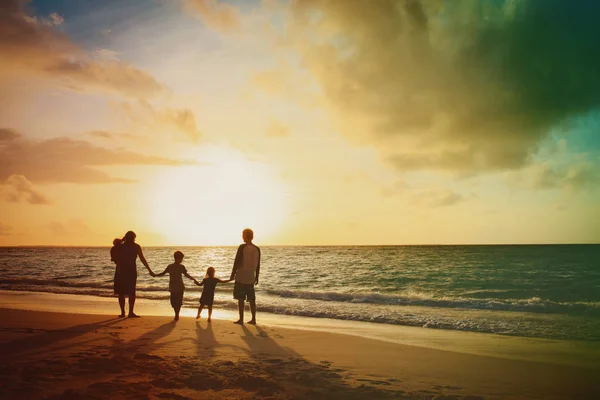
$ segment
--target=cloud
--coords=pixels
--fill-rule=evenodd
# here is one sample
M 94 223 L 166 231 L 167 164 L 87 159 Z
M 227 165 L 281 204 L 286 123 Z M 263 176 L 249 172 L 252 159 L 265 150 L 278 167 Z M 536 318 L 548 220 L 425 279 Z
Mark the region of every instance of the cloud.
M 240 10 L 236 7 L 221 1 L 215 0 L 184 0 L 184 8 L 191 14 L 198 17 L 203 21 L 205 25 L 217 31 L 229 33 L 237 31 L 240 27 L 241 23 L 241 17 Z
M 3 61 L 0 67 L 0 76 L 5 75 L 37 76 L 62 82 L 64 87 L 74 90 L 116 93 L 131 97 L 150 97 L 162 92 L 166 89 L 149 74 L 126 63 L 115 60 L 95 60 L 89 56 L 63 33 L 54 28 L 63 22 L 62 17 L 54 13 L 47 18 L 40 19 L 27 14 L 21 5 L 25 2 L 18 0 L 6 0 L 0 8 L 0 52 L 3 56 Z
M 557 139 L 550 137 L 534 156 L 530 164 L 521 170 L 507 174 L 508 183 L 522 188 L 540 190 L 563 189 L 575 192 L 587 189 L 595 189 L 600 183 L 600 154 L 589 148 L 578 148 L 576 138 L 572 136 L 570 144 L 566 139 Z
M 97 50 L 96 49 L 95 55 L 101 60 L 103 60 L 115 62 L 119 62 L 119 56 L 118 58 L 119 53 L 109 49 L 101 48 Z
M 20 135 L 15 131 L 10 129 L 4 128 L 0 128 L 0 142 L 7 141 L 11 141 L 16 139 L 20 137 Z
M 600 37 L 597 33 L 597 22 L 600 18 L 600 2 L 583 2 L 575 7 L 562 0 L 534 1 L 462 2 L 408 0 L 371 2 L 338 0 L 306 0 L 292 3 L 286 28 L 289 50 L 303 58 L 299 65 L 312 73 L 339 122 L 341 131 L 354 138 L 377 146 L 386 160 L 402 171 L 435 170 L 464 174 L 524 168 L 531 162 L 531 157 L 552 126 L 600 106 Z M 272 75 L 256 78 L 264 84 L 282 80 Z
M 533 164 L 511 179 L 522 186 L 533 189 L 566 189 L 574 191 L 597 187 L 600 182 L 600 172 L 596 165 L 588 161 L 581 161 L 572 163 L 568 165 L 554 165 L 546 162 Z
M 4 180 L 13 175 L 23 175 L 33 182 L 109 183 L 110 182 L 131 182 L 131 180 L 117 177 L 112 177 L 95 167 L 121 165 L 164 165 L 169 166 L 188 165 L 193 163 L 160 157 L 141 154 L 121 149 L 112 149 L 95 146 L 85 141 L 62 137 L 39 141 L 28 140 L 20 136 L 12 140 L 0 142 L 0 179 Z
M 56 13 L 52 13 L 49 15 L 49 19 L 53 25 L 60 25 L 64 22 L 64 18 L 60 15 Z
M 122 103 L 117 105 L 118 109 L 124 113 L 128 118 L 139 124 L 147 124 L 152 128 L 157 128 L 161 131 L 168 130 L 175 130 L 178 134 L 179 138 L 194 143 L 198 143 L 202 136 L 202 134 L 197 126 L 195 114 L 190 109 L 184 108 L 160 108 L 153 105 L 149 101 L 139 100 L 134 103 Z
M 48 205 L 52 202 L 42 194 L 33 188 L 33 186 L 24 175 L 15 175 L 8 176 L 4 184 L 4 197 L 8 202 L 23 203 L 27 203 L 35 205 Z

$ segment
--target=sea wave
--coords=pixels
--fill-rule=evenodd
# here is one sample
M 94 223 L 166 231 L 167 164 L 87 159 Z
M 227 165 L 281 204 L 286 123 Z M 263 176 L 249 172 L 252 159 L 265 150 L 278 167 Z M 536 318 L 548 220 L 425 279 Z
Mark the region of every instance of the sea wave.
M 400 306 L 412 306 L 499 311 L 509 311 L 559 314 L 600 317 L 600 302 L 560 302 L 538 297 L 523 299 L 454 297 L 437 295 L 419 291 L 409 290 L 396 294 L 386 294 L 366 292 L 305 291 L 301 290 L 277 290 L 267 289 L 265 294 L 279 298 L 311 300 L 329 302 Z M 113 286 L 112 279 L 102 281 L 62 280 L 68 277 L 53 277 L 49 279 L 23 278 L 0 278 L 0 289 L 40 291 L 58 293 L 66 293 L 100 295 L 105 296 L 112 295 Z M 150 299 L 163 298 L 168 289 L 166 285 L 149 285 L 138 282 L 137 291 L 139 297 L 146 297 Z M 201 292 L 202 288 L 188 283 L 185 290 L 196 295 Z M 232 291 L 230 286 L 217 286 L 217 293 L 224 293 Z M 86 276 L 74 275 L 67 279 L 79 279 Z
M 60 292 L 55 289 L 64 288 L 83 289 L 76 292 L 78 294 L 87 294 L 96 295 L 94 289 L 104 289 L 113 291 L 113 279 L 108 280 L 91 282 L 89 281 L 70 281 L 60 280 L 67 278 L 63 277 L 53 278 L 47 279 L 23 278 L 6 278 L 0 279 L 0 289 L 25 290 L 49 292 Z M 136 289 L 137 292 L 168 292 L 168 282 L 160 286 L 150 286 L 138 283 Z M 186 291 L 200 293 L 202 288 L 189 283 L 186 287 Z M 87 277 L 87 274 L 82 276 L 70 276 L 69 279 L 73 279 L 83 277 Z M 227 289 L 221 288 L 216 291 L 224 291 Z M 70 293 L 64 290 L 59 293 Z M 84 289 L 90 289 L 89 293 Z
M 53 277 L 50 279 L 55 280 L 76 279 L 77 279 L 89 277 L 89 274 L 80 274 L 78 275 L 70 275 Z
M 593 326 L 582 327 L 573 325 L 568 328 L 551 320 L 537 318 L 525 321 L 518 317 L 509 319 L 497 318 L 474 311 L 466 315 L 460 312 L 442 313 L 437 312 L 433 309 L 429 312 L 407 312 L 387 306 L 376 306 L 354 303 L 341 307 L 331 304 L 327 306 L 320 305 L 313 307 L 303 304 L 297 304 L 262 298 L 259 304 L 259 312 L 266 312 L 274 314 L 316 318 L 322 318 L 427 328 L 434 329 L 453 330 L 514 336 L 533 337 L 551 339 L 600 341 L 600 321 L 596 320 Z M 231 301 L 215 301 L 215 307 L 233 311 L 237 309 L 237 304 Z M 198 304 L 193 302 L 186 302 L 186 306 L 193 308 Z
M 556 315 L 552 319 L 541 317 L 524 319 L 521 314 L 507 315 L 495 317 L 490 312 L 478 311 L 482 309 L 490 310 L 490 307 L 467 307 L 475 310 L 468 311 L 464 306 L 444 311 L 434 307 L 440 307 L 439 299 L 431 302 L 427 294 L 414 292 L 406 296 L 395 296 L 376 294 L 353 294 L 314 292 L 276 291 L 266 291 L 259 293 L 259 311 L 276 314 L 317 318 L 325 318 L 430 328 L 558 339 L 600 340 L 600 318 L 589 318 L 587 323 L 582 325 L 579 317 Z M 61 282 L 38 279 L 0 279 L 0 289 L 84 295 L 102 297 L 114 297 L 112 285 L 97 283 L 87 283 Z M 169 295 L 167 288 L 147 287 L 138 289 L 137 297 L 141 299 L 160 300 L 168 301 Z M 233 311 L 237 310 L 237 303 L 231 299 L 231 287 L 224 287 L 215 297 L 215 307 Z M 193 290 L 186 290 L 183 305 L 187 308 L 196 308 L 198 303 L 200 288 L 194 286 Z M 548 302 L 536 297 L 523 302 L 539 306 Z M 588 310 L 599 310 L 598 304 L 587 305 Z M 418 305 L 423 307 L 394 307 L 394 305 Z M 572 321 L 570 327 L 562 326 L 566 319 Z M 555 323 L 554 318 L 560 318 L 563 323 Z M 443 304 L 452 304 L 447 298 Z M 457 304 L 464 305 L 465 298 Z
M 545 313 L 558 313 L 572 315 L 579 315 L 600 316 L 600 302 L 560 302 L 534 297 L 526 299 L 487 299 L 460 297 L 437 296 L 427 293 L 412 291 L 408 291 L 395 295 L 353 292 L 354 293 L 280 290 L 267 290 L 268 294 L 285 298 L 293 298 L 352 303 L 380 304 L 391 305 L 470 309 Z

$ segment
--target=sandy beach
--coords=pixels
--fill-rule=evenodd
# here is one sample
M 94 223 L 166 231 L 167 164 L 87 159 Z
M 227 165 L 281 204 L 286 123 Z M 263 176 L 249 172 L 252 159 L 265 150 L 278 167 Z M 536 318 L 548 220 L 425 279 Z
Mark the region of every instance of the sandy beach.
M 216 313 L 212 323 L 186 316 L 176 323 L 168 316 L 146 315 L 138 319 L 120 319 L 110 314 L 110 302 L 100 302 L 93 314 L 84 314 L 77 306 L 77 296 L 13 293 L 4 291 L 1 296 L 5 308 L 0 309 L 0 349 L 3 361 L 0 382 L 0 399 L 194 399 L 198 398 L 331 399 L 590 399 L 600 396 L 600 386 L 597 382 L 598 366 L 595 359 L 583 360 L 581 366 L 504 358 L 497 355 L 509 352 L 496 350 L 496 356 L 469 354 L 473 349 L 464 352 L 443 350 L 434 346 L 401 344 L 385 338 L 385 333 L 378 339 L 355 334 L 342 334 L 335 326 L 327 333 L 325 320 L 317 330 L 314 321 L 305 318 L 307 329 L 295 329 L 271 323 L 240 326 L 232 324 L 228 315 Z M 57 311 L 66 300 L 73 302 L 74 313 L 50 312 L 48 298 L 56 300 Z M 421 343 L 425 344 L 428 332 L 445 333 L 434 330 L 422 329 L 404 330 L 399 326 L 396 336 L 422 334 Z M 541 347 L 533 344 L 529 347 L 532 353 Z M 140 311 L 149 310 L 150 304 L 142 305 Z M 25 310 L 40 307 L 45 311 Z

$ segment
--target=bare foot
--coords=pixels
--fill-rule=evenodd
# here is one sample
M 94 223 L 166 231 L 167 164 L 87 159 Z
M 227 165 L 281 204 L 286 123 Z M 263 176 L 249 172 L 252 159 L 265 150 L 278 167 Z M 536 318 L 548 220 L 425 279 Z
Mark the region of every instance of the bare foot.
M 201 317 L 199 313 L 196 317 L 196 319 L 202 318 Z
M 248 324 L 256 325 L 256 321 L 257 320 L 253 319 L 249 321 L 248 320 Z
M 175 316 L 174 319 L 176 321 L 180 320 L 179 319 L 179 316 Z
M 207 322 L 211 322 L 211 318 L 208 318 Z
M 235 323 L 233 324 L 243 325 L 243 321 L 242 320 L 238 320 L 232 323 Z
M 129 313 L 128 316 L 128 318 L 140 318 L 140 316 L 139 316 L 134 313 Z
M 125 317 L 125 313 L 123 313 L 119 315 L 118 318 L 124 318 Z

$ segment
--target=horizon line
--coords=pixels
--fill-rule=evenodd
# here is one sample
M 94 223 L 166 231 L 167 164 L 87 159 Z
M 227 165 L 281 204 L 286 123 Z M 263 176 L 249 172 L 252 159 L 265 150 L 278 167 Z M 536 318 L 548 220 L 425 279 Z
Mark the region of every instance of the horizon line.
M 261 244 L 260 247 L 416 247 L 471 246 L 542 246 L 565 245 L 600 245 L 600 242 L 559 242 L 555 243 L 467 243 L 445 244 L 274 244 Z M 26 245 L 0 245 L 0 248 L 109 248 L 113 246 L 109 245 L 38 245 L 28 244 Z M 186 248 L 209 247 L 236 247 L 240 244 L 232 245 L 145 245 L 144 248 Z

